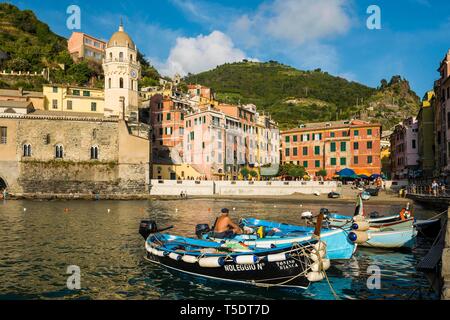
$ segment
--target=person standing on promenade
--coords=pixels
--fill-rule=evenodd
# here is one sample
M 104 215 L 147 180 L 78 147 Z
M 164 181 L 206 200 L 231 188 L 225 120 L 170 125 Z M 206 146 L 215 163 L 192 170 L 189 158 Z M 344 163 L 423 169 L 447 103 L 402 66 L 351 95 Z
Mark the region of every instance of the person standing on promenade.
M 432 191 L 434 196 L 437 196 L 438 186 L 437 182 L 435 181 L 437 180 L 433 180 L 432 185 L 431 184 Z

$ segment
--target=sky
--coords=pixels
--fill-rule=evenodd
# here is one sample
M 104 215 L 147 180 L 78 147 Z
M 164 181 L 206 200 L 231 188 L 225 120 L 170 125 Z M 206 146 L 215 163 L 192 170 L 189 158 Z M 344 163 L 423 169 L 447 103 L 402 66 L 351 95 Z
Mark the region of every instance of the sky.
M 21 9 L 30 9 L 56 33 L 68 38 L 73 31 L 81 31 L 102 39 L 109 39 L 117 29 L 122 17 L 125 29 L 135 42 L 139 49 L 162 74 L 171 76 L 177 73 L 183 75 L 205 71 L 227 62 L 233 62 L 245 59 L 260 61 L 274 60 L 303 70 L 318 69 L 377 88 L 381 79 L 388 79 L 397 74 L 409 80 L 412 88 L 421 97 L 433 87 L 433 82 L 440 76 L 436 70 L 450 47 L 450 0 L 234 0 L 57 0 L 14 0 L 9 2 L 16 5 Z M 67 27 L 68 14 L 67 10 L 70 5 L 77 5 L 80 9 L 81 30 L 72 30 Z M 367 12 L 371 5 L 377 5 L 380 10 L 378 16 L 373 16 L 374 11 Z M 368 28 L 368 22 L 380 21 L 379 28 Z

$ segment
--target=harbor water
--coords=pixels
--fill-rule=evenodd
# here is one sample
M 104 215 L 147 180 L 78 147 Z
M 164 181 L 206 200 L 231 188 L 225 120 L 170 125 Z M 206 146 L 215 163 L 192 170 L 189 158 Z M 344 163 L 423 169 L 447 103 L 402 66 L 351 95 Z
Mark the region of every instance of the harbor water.
M 327 274 L 329 282 L 325 280 L 311 285 L 307 290 L 268 289 L 226 284 L 222 282 L 209 281 L 178 273 L 172 273 L 161 267 L 148 263 L 144 258 L 144 241 L 138 233 L 138 224 L 143 217 L 157 220 L 159 226 L 175 225 L 171 233 L 188 236 L 194 236 L 195 225 L 199 223 L 212 223 L 222 207 L 229 207 L 231 217 L 237 221 L 241 217 L 253 217 L 295 224 L 299 223 L 301 213 L 305 211 L 318 212 L 322 206 L 351 216 L 354 210 L 354 204 L 330 203 L 323 205 L 316 203 L 227 200 L 189 199 L 185 200 L 130 201 L 0 201 L 0 299 L 336 299 L 437 299 L 424 275 L 415 270 L 415 266 L 426 253 L 432 241 L 419 239 L 416 248 L 409 252 L 359 248 L 351 260 L 333 263 Z M 67 283 L 69 266 L 79 266 L 81 273 L 81 290 L 68 290 Z M 370 200 L 365 207 L 368 212 L 377 211 L 384 214 L 394 214 L 402 208 L 398 205 L 371 205 Z M 381 275 L 380 289 L 371 289 L 366 285 L 374 266 L 379 268 Z M 415 215 L 419 219 L 432 217 L 435 213 L 416 206 Z

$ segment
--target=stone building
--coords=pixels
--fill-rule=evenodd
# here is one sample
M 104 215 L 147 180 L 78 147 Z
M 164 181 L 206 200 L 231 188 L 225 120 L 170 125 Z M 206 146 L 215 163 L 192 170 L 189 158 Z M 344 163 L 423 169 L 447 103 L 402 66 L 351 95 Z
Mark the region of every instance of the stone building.
M 0 179 L 12 193 L 58 193 L 62 194 L 73 193 L 148 193 L 150 172 L 150 149 L 148 140 L 131 133 L 128 124 L 123 120 L 93 116 L 89 114 L 81 114 L 46 111 L 36 111 L 27 115 L 11 114 L 0 114 L 1 139 L 0 144 Z
M 83 88 L 70 88 L 62 86 L 50 86 L 44 88 L 44 95 L 51 104 L 42 110 L 36 110 L 29 100 L 2 101 L 0 111 L 0 188 L 7 187 L 11 194 L 25 194 L 145 194 L 149 192 L 151 171 L 151 152 L 149 126 L 137 121 L 138 99 L 138 81 L 140 74 L 140 66 L 137 60 L 137 49 L 131 39 L 123 30 L 122 25 L 108 43 L 106 50 L 107 57 L 104 64 L 107 86 L 104 93 L 98 90 Z

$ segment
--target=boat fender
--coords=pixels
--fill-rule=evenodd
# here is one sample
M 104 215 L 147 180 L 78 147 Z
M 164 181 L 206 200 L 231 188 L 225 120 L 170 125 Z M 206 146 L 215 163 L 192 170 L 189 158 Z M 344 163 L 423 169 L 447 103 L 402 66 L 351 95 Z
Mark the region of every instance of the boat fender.
M 205 257 L 199 259 L 198 262 L 201 267 L 210 268 L 222 267 L 225 263 L 224 257 Z
M 287 255 L 284 253 L 280 253 L 278 254 L 271 254 L 266 256 L 265 259 L 268 262 L 278 262 L 287 260 Z
M 192 263 L 190 264 L 196 263 L 198 259 L 197 258 L 196 256 L 185 255 L 181 258 L 182 260 L 183 261 L 187 263 Z
M 323 280 L 325 277 L 325 276 L 324 272 L 316 272 L 312 271 L 307 274 L 307 279 L 311 282 L 315 282 Z
M 258 257 L 254 255 L 241 255 L 243 256 L 238 256 L 234 257 L 234 262 L 237 264 L 256 264 L 258 261 Z
M 330 264 L 330 259 L 322 259 L 321 263 L 320 261 L 315 262 L 312 264 L 311 265 L 311 269 L 313 272 L 326 271 L 330 268 L 331 262 Z M 322 266 L 321 264 L 322 262 Z
M 310 258 L 315 262 L 320 261 L 318 260 L 323 259 L 326 253 L 324 250 L 316 251 L 318 250 L 313 250 L 310 254 Z
M 167 256 L 170 256 L 168 257 L 176 261 L 180 261 L 182 257 L 179 254 L 175 253 L 171 252 L 173 253 L 171 253 Z
M 325 242 L 321 241 L 317 242 L 314 246 L 314 249 L 317 250 L 322 251 L 326 250 L 326 246 L 327 246 Z
M 353 230 L 364 231 L 365 231 L 369 230 L 370 226 L 370 224 L 368 222 L 364 221 L 359 221 L 361 222 L 357 222 L 353 223 L 352 228 Z
M 155 255 L 159 257 L 164 257 L 166 255 L 164 251 L 162 251 L 155 249 L 154 254 Z
M 367 232 L 363 231 L 355 231 L 357 230 L 350 232 L 348 236 L 349 240 L 355 243 L 360 244 L 365 243 L 368 239 L 369 241 L 369 236 Z

